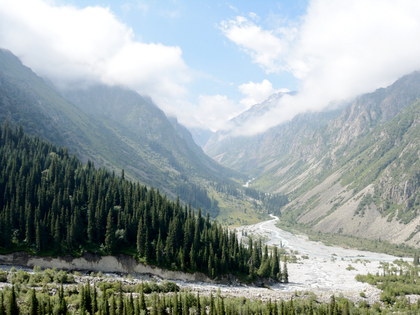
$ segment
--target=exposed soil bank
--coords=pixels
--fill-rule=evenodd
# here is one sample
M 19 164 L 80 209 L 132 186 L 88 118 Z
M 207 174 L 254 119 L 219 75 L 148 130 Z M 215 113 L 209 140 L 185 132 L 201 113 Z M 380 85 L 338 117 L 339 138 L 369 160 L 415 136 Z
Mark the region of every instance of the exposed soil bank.
M 42 268 L 52 268 L 68 270 L 77 270 L 113 273 L 148 274 L 157 276 L 161 278 L 171 280 L 194 281 L 211 281 L 208 277 L 201 273 L 193 273 L 193 274 L 167 270 L 152 266 L 139 263 L 133 258 L 127 255 L 109 256 L 101 256 L 88 253 L 79 258 L 68 256 L 54 258 L 48 257 L 33 256 L 23 252 L 18 252 L 12 254 L 4 255 L 0 255 L 0 264 L 30 267 L 38 266 Z

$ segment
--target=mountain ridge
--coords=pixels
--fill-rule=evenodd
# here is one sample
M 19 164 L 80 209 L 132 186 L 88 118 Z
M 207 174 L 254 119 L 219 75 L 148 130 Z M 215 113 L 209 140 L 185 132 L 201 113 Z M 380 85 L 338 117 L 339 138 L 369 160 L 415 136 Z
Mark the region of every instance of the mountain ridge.
M 26 132 L 43 138 L 55 144 L 67 147 L 85 162 L 91 159 L 95 164 L 119 172 L 124 168 L 126 176 L 139 180 L 143 183 L 160 189 L 173 198 L 180 194 L 182 200 L 193 205 L 211 211 L 216 215 L 218 210 L 217 206 L 208 195 L 206 186 L 209 181 L 224 182 L 235 185 L 228 176 L 241 177 L 239 173 L 227 170 L 205 155 L 202 151 L 186 134 L 180 135 L 162 111 L 149 100 L 132 91 L 118 87 L 97 87 L 100 93 L 93 93 L 94 87 L 86 88 L 84 97 L 90 96 L 89 106 L 83 110 L 68 99 L 64 93 L 55 89 L 53 85 L 35 74 L 31 69 L 23 65 L 20 60 L 9 51 L 2 49 L 0 53 L 0 120 L 23 126 Z M 143 122 L 133 131 L 123 125 L 131 119 L 143 117 Z M 97 105 L 96 112 L 90 112 L 95 100 Z M 195 196 L 195 200 L 184 199 L 188 196 Z M 124 112 L 129 113 L 124 118 Z M 131 126 L 136 125 L 131 121 Z
M 420 72 L 413 72 L 397 81 L 392 85 L 358 97 L 342 108 L 331 112 L 308 113 L 299 115 L 289 122 L 272 128 L 264 133 L 250 137 L 230 137 L 220 140 L 215 136 L 205 147 L 207 153 L 223 164 L 256 178 L 251 186 L 264 191 L 286 193 L 292 201 L 284 208 L 284 218 L 315 230 L 349 234 L 365 237 L 386 239 L 399 242 L 407 242 L 418 247 L 420 241 L 417 228 L 420 202 L 415 196 L 419 194 L 420 185 L 418 179 L 420 166 L 415 158 L 420 146 L 418 136 L 418 100 L 420 96 Z M 391 222 L 398 226 L 399 237 L 386 236 L 386 232 L 374 227 L 374 218 L 381 221 L 381 226 L 388 227 Z M 407 180 L 410 184 L 409 194 L 402 198 L 390 198 Z M 366 234 L 359 228 L 350 224 L 351 220 L 364 224 Z M 365 208 L 365 212 L 371 214 L 371 219 L 361 217 L 361 208 Z M 337 211 L 352 198 L 356 198 L 352 204 L 347 204 L 344 210 Z M 342 219 L 335 213 L 341 212 Z M 403 161 L 411 161 L 411 166 Z M 406 123 L 408 128 L 401 129 Z M 409 232 L 400 234 L 404 229 Z M 413 120 L 409 125 L 410 115 Z M 392 177 L 392 183 L 388 180 Z

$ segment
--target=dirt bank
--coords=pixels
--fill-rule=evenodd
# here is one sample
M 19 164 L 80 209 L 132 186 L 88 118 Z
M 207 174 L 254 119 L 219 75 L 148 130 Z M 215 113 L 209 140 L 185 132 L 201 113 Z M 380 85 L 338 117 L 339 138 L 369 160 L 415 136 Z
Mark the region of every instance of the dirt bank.
M 48 257 L 33 256 L 22 252 L 5 255 L 0 255 L 0 264 L 30 267 L 38 266 L 42 268 L 52 268 L 68 270 L 98 271 L 112 273 L 148 274 L 157 276 L 161 278 L 171 280 L 194 281 L 212 281 L 202 273 L 193 273 L 193 274 L 167 270 L 152 266 L 139 263 L 133 258 L 127 255 L 109 256 L 101 256 L 88 253 L 79 258 L 75 258 L 70 256 L 58 257 L 54 258 Z

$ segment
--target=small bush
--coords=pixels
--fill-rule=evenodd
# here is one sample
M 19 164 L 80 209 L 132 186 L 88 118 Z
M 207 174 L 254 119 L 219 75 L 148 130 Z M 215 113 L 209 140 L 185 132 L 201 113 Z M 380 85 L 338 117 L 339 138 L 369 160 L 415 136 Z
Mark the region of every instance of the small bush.
M 5 271 L 0 270 L 0 282 L 7 282 L 7 277 L 8 273 Z
M 159 285 L 160 291 L 165 293 L 172 292 L 179 292 L 179 287 L 176 283 L 168 281 L 164 281 Z

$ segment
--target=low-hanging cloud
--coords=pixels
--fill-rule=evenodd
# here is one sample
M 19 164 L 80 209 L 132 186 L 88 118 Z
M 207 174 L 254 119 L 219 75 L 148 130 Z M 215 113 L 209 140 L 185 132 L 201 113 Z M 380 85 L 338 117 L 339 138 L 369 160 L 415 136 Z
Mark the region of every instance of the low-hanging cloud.
M 278 91 L 273 88 L 272 84 L 269 80 L 265 79 L 261 83 L 251 81 L 247 83 L 241 84 L 238 88 L 241 93 L 246 96 L 239 102 L 243 105 L 248 109 L 253 105 L 260 103 L 266 100 L 270 96 Z
M 300 80 L 298 95 L 279 98 L 278 105 L 262 116 L 247 122 L 236 130 L 236 134 L 253 134 L 261 132 L 290 119 L 301 112 L 326 110 L 331 102 L 347 100 L 359 95 L 390 84 L 400 77 L 412 71 L 420 69 L 420 1 L 414 0 L 365 0 L 345 1 L 311 0 L 306 13 L 301 19 L 300 25 L 290 27 L 286 25 L 280 30 L 264 30 L 254 22 L 241 17 L 222 23 L 222 30 L 226 36 L 249 54 L 254 62 L 258 64 L 267 72 L 277 73 L 288 71 Z M 258 32 L 263 35 L 258 42 L 252 40 Z M 271 43 L 264 43 L 265 39 Z
M 232 126 L 230 120 L 251 107 L 251 106 L 261 102 L 268 98 L 272 94 L 280 91 L 273 88 L 272 83 L 266 79 L 260 82 L 251 82 L 244 83 L 238 86 L 238 89 L 243 96 L 239 103 L 224 95 L 217 94 L 215 95 L 200 95 L 196 105 L 188 104 L 184 104 L 184 108 L 189 108 L 188 123 L 189 126 L 197 128 L 202 128 L 204 127 L 213 131 L 224 130 L 229 130 Z
M 23 62 L 40 75 L 45 76 L 62 86 L 72 86 L 76 84 L 94 82 L 101 82 L 107 84 L 124 85 L 140 92 L 151 96 L 161 106 L 170 110 L 174 99 L 184 96 L 187 92 L 186 85 L 189 81 L 191 72 L 184 62 L 181 48 L 155 43 L 144 43 L 136 39 L 132 29 L 118 20 L 109 9 L 99 6 L 80 8 L 72 6 L 56 5 L 40 0 L 15 0 L 11 1 L 0 1 L 0 47 L 9 49 L 21 58 Z

